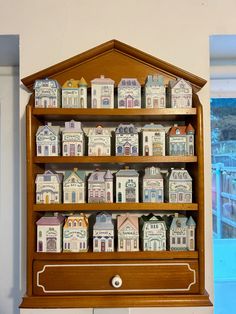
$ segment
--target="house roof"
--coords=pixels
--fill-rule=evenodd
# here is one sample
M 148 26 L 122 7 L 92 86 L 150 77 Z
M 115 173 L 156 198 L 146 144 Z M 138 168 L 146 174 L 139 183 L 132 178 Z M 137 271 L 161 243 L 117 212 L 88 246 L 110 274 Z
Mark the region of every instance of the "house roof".
M 188 181 L 192 181 L 192 179 L 187 170 L 185 169 L 171 169 L 170 175 L 169 176 L 169 180 L 175 180 L 180 181 L 178 180 Z
M 168 132 L 168 135 L 171 136 L 182 136 L 188 134 L 189 132 L 193 132 L 194 133 L 195 131 L 191 124 L 186 125 L 188 126 L 181 126 L 175 125 L 170 128 Z M 179 135 L 178 133 L 179 130 Z
M 136 79 L 138 78 L 122 78 L 118 85 L 119 89 L 121 87 L 130 87 L 128 88 L 133 87 L 139 87 L 141 86 L 138 80 Z
M 83 133 L 82 127 L 81 126 L 81 122 L 72 120 L 70 121 L 65 122 L 65 128 L 63 128 L 62 132 L 65 133 Z M 73 123 L 74 121 L 74 127 L 71 127 L 71 123 Z
M 48 84 L 50 88 L 53 88 L 60 89 L 61 87 L 57 80 L 53 79 L 46 78 L 44 79 L 39 79 L 35 80 L 33 87 L 33 89 L 40 88 L 44 86 L 42 85 Z
M 187 225 L 190 226 L 196 226 L 196 224 L 192 217 L 193 216 L 190 216 L 187 222 Z
M 190 83 L 191 82 L 187 82 L 189 81 L 182 79 L 184 78 L 178 78 L 175 80 L 171 80 L 169 81 L 169 85 L 171 88 L 175 87 L 178 83 L 182 82 L 190 86 L 191 87 L 192 87 Z
M 39 127 L 37 131 L 36 136 L 41 132 L 46 129 L 50 130 L 55 136 L 58 136 L 60 133 L 60 126 L 53 126 L 49 124 L 43 126 L 39 126 Z
M 100 85 L 107 84 L 114 85 L 114 80 L 113 80 L 109 78 L 107 78 L 103 75 L 101 75 L 100 78 L 96 78 L 92 80 L 91 81 L 92 84 L 96 84 Z
M 81 219 L 83 223 L 82 227 L 86 227 L 88 227 L 89 223 L 88 222 L 88 217 L 83 213 L 80 214 L 74 214 L 70 216 L 69 216 L 66 218 L 64 228 L 68 228 L 69 227 L 68 225 L 69 221 L 71 221 L 72 219 L 72 221 L 76 220 L 77 224 Z M 72 227 L 70 228 L 74 228 L 76 227 Z M 77 227 L 77 228 L 81 228 L 81 227 Z
M 63 175 L 61 173 L 57 173 L 53 171 L 49 170 L 46 170 L 45 172 L 41 174 L 37 174 L 36 177 L 35 183 L 36 182 L 37 184 L 38 179 L 43 176 L 43 177 L 46 176 L 55 176 L 57 179 L 58 183 L 61 183 L 63 178 Z
M 135 125 L 131 123 L 122 123 L 116 128 L 115 133 L 118 134 L 138 134 L 138 130 L 137 127 L 133 126 Z
M 62 86 L 63 89 L 77 89 L 78 87 L 78 80 L 72 79 L 70 79 L 66 81 Z
M 160 168 L 152 166 L 153 167 L 146 167 L 145 170 L 145 174 L 143 178 L 144 179 L 150 179 L 148 178 L 152 179 L 154 178 L 157 179 L 163 179 L 162 175 L 160 171 Z
M 111 137 L 111 132 L 108 128 L 104 128 L 100 125 L 99 125 L 95 128 L 90 128 L 88 132 L 88 136 L 107 136 Z
M 73 175 L 77 176 L 79 181 L 85 181 L 86 173 L 85 171 L 81 171 L 78 170 L 74 171 L 65 171 L 64 178 L 64 182 L 72 175 Z
M 59 225 L 63 223 L 64 221 L 64 217 L 61 215 L 57 215 L 59 216 L 44 216 L 39 219 L 36 223 L 38 225 Z
M 147 124 L 142 127 L 142 131 L 150 131 L 148 130 L 152 131 L 165 132 L 165 130 L 164 126 L 160 124 L 150 123 L 151 124 Z
M 134 215 L 129 215 L 131 214 L 127 213 L 123 215 L 118 215 L 117 218 L 117 230 L 119 230 L 121 229 L 128 223 L 132 225 L 134 229 L 138 230 L 139 226 L 139 221 L 138 216 Z
M 111 214 L 104 212 L 100 212 L 102 213 L 97 214 L 96 219 L 96 221 L 94 225 L 93 229 L 104 230 L 112 230 L 114 229 L 114 225 L 112 221 L 112 215 L 109 215 Z M 104 219 L 104 221 L 100 221 Z
M 162 60 L 157 58 L 117 40 L 113 39 L 98 46 L 81 53 L 69 59 L 63 61 L 50 67 L 28 76 L 22 79 L 23 84 L 31 91 L 35 80 L 42 79 L 46 77 L 57 80 L 61 84 L 73 77 L 77 77 L 78 73 L 83 73 L 87 82 L 91 81 L 94 77 L 98 76 L 102 73 L 108 77 L 112 77 L 118 83 L 121 79 L 121 71 L 117 71 L 117 64 L 120 64 L 124 68 L 129 67 L 129 76 L 138 78 L 141 84 L 145 84 L 145 79 L 148 74 L 153 74 L 160 73 L 168 80 L 179 77 L 181 77 L 192 83 L 197 91 L 206 84 L 206 80 L 199 77 Z M 108 65 L 108 60 L 113 60 Z
M 122 169 L 120 170 L 116 173 L 116 177 L 138 177 L 139 175 L 139 173 L 134 169 Z
M 111 172 L 109 171 L 111 170 L 106 170 L 108 171 L 95 171 L 91 173 L 88 179 L 88 182 L 93 182 L 91 181 L 100 182 L 102 183 L 105 182 L 105 179 L 113 179 L 113 176 Z
M 159 222 L 164 224 L 166 229 L 166 223 L 164 219 L 160 216 L 156 216 L 151 213 L 147 215 L 142 215 L 141 218 L 141 225 L 144 227 L 145 224 L 148 223 L 154 223 Z
M 173 218 L 170 228 L 173 229 L 182 228 L 180 229 L 185 228 L 187 227 L 187 222 L 188 218 L 186 217 L 173 217 Z
M 151 86 L 164 86 L 164 79 L 162 75 L 155 74 L 153 75 L 149 75 L 147 76 L 145 85 L 146 87 Z

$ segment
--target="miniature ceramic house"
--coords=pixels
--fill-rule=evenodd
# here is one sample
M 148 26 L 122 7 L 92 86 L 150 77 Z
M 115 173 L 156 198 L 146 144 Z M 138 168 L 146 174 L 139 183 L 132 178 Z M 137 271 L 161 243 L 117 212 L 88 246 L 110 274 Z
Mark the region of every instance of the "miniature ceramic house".
M 37 252 L 61 252 L 62 248 L 62 228 L 64 220 L 64 217 L 60 215 L 57 215 L 53 216 L 44 216 L 39 219 L 36 223 L 37 225 Z
M 83 77 L 79 80 L 76 80 L 72 79 L 68 80 L 63 84 L 62 89 L 62 107 L 67 108 L 87 108 L 87 83 Z
M 189 218 L 175 214 L 175 216 L 172 221 L 169 232 L 170 234 L 170 250 L 191 250 L 191 251 L 195 250 L 195 232 L 196 224 L 191 216 Z
M 139 223 L 138 216 L 134 215 L 129 215 L 128 213 L 126 214 L 117 216 L 117 224 L 118 242 L 118 246 L 117 250 L 120 251 L 138 251 L 139 249 Z
M 166 142 L 165 135 L 165 129 L 162 125 L 158 124 L 150 123 L 151 124 L 146 124 L 142 129 L 142 144 L 143 156 L 165 156 L 165 140 Z
M 47 79 L 37 80 L 35 82 L 33 88 L 35 92 L 35 107 L 38 108 L 56 108 L 61 106 L 61 88 L 59 84 L 56 80 L 45 78 Z
M 62 183 L 62 179 L 63 175 L 62 174 L 53 172 L 49 170 L 47 170 L 42 174 L 38 174 L 37 173 L 35 182 L 36 184 L 36 203 L 39 204 L 44 204 L 61 203 L 61 199 L 62 189 L 61 185 Z
M 88 179 L 88 202 L 91 203 L 112 203 L 113 201 L 113 176 L 109 169 L 106 171 L 96 171 L 90 174 L 89 178 Z
M 167 229 L 165 221 L 159 216 L 154 216 L 153 214 L 149 214 L 148 216 L 143 215 L 140 220 L 141 232 L 141 237 L 142 249 L 145 251 L 161 251 L 166 250 L 166 229 Z
M 111 132 L 110 130 L 99 125 L 95 128 L 91 128 L 88 132 L 88 155 L 91 156 L 110 156 L 111 154 Z
M 119 170 L 116 174 L 116 202 L 118 203 L 122 203 L 139 202 L 139 174 L 136 170 L 132 169 L 121 169 L 123 170 Z
M 37 156 L 59 156 L 60 154 L 60 141 L 61 137 L 60 132 L 60 127 L 58 126 L 54 126 L 53 127 L 51 123 L 48 123 L 47 125 L 39 127 L 36 134 L 36 148 Z
M 145 168 L 145 174 L 143 178 L 143 202 L 147 202 L 156 203 L 164 202 L 164 189 L 163 178 L 160 171 L 160 168 L 159 168 L 152 166 L 153 167 Z
M 135 78 L 122 78 L 118 86 L 118 108 L 122 109 L 125 108 L 135 108 L 133 109 L 141 108 L 141 86 L 137 79 Z
M 167 91 L 169 107 L 176 108 L 191 108 L 192 106 L 192 88 L 190 83 L 181 78 L 176 79 L 178 80 L 170 80 L 168 86 Z
M 66 219 L 63 230 L 63 251 L 66 252 L 84 252 L 88 251 L 89 228 L 88 219 L 85 214 L 76 214 L 71 216 L 70 216 Z
M 171 203 L 192 203 L 192 179 L 189 174 L 187 170 L 183 169 L 173 169 L 172 167 L 171 171 L 166 180 L 166 184 L 165 193 L 167 201 Z
M 74 171 L 66 171 L 64 176 L 63 185 L 63 196 L 64 203 L 85 203 L 85 172 L 83 171 L 78 171 L 75 167 Z
M 166 90 L 165 88 L 163 76 L 159 75 L 148 75 L 146 80 L 145 87 L 145 100 L 146 108 L 165 108 L 166 106 Z
M 119 156 L 138 156 L 139 150 L 139 144 L 138 131 L 136 127 L 132 124 L 125 124 L 121 123 L 117 128 L 115 132 L 116 144 L 116 155 Z
M 92 100 L 91 107 L 94 108 L 103 108 L 105 109 L 114 108 L 114 81 L 109 78 L 105 78 L 102 74 L 100 78 L 96 78 L 91 81 L 91 86 L 92 90 L 91 92 L 92 96 Z
M 195 131 L 191 124 L 188 124 L 188 126 L 178 126 L 176 123 L 174 126 L 170 128 L 167 134 L 167 139 L 168 145 L 167 143 L 169 155 L 194 155 L 194 135 Z
M 83 131 L 81 127 L 81 122 L 77 122 L 77 121 L 72 120 L 68 122 L 65 122 L 65 127 L 62 131 L 62 150 L 63 156 L 83 156 L 84 154 L 84 150 L 85 142 L 84 135 Z
M 105 212 L 101 212 L 103 213 L 99 213 L 96 217 L 96 221 L 93 227 L 93 251 L 96 252 L 113 252 L 114 250 L 114 226 L 112 220 L 112 215 L 109 214 Z

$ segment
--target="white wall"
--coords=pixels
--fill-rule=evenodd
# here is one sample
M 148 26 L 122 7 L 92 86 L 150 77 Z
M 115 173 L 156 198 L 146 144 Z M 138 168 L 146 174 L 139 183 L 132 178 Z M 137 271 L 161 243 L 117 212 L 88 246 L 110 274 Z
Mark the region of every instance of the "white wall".
M 68 1 L 48 0 L 35 1 L 25 0 L 11 0 L 7 1 L 0 0 L 0 29 L 2 34 L 20 34 L 20 77 L 24 77 L 44 68 L 84 51 L 106 41 L 114 38 L 120 40 L 189 71 L 208 80 L 209 76 L 209 34 L 231 34 L 236 33 L 235 11 L 236 5 L 234 0 L 197 0 L 193 1 L 185 0 L 174 1 L 152 0 L 143 1 L 139 0 L 95 0 L 91 1 L 83 0 L 72 0 Z M 212 271 L 211 210 L 210 141 L 209 87 L 207 84 L 199 94 L 204 107 L 205 153 L 205 175 L 206 233 L 206 288 L 213 299 Z M 24 137 L 24 113 L 28 95 L 21 89 L 20 110 L 21 128 L 21 176 L 23 184 L 21 194 L 25 195 L 24 178 L 24 170 L 25 156 Z M 181 313 L 211 313 L 212 309 L 183 309 Z M 20 210 L 24 211 L 25 204 L 22 198 Z M 173 313 L 179 313 L 180 309 L 173 309 Z M 22 229 L 24 231 L 25 225 L 23 220 Z M 172 313 L 166 309 L 164 313 Z M 41 313 L 47 313 L 44 309 Z M 141 312 L 147 313 L 146 309 Z M 137 309 L 136 313 L 141 313 Z

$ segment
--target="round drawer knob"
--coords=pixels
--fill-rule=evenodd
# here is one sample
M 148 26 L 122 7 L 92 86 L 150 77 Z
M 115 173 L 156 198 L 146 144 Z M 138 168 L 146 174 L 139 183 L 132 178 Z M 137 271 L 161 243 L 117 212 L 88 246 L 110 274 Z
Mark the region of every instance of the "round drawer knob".
M 122 284 L 122 280 L 120 276 L 118 275 L 117 275 L 113 277 L 111 282 L 113 287 L 116 288 L 120 288 Z

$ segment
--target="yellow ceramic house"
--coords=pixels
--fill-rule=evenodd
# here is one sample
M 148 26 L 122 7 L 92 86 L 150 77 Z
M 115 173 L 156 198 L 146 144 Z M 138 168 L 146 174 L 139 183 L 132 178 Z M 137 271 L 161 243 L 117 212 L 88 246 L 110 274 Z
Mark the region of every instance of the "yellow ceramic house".
M 63 251 L 66 252 L 87 252 L 88 250 L 89 228 L 88 219 L 86 215 L 84 214 L 77 214 L 70 216 L 66 219 L 63 230 Z
M 79 80 L 71 79 L 66 81 L 63 85 L 62 88 L 62 107 L 65 108 L 87 108 L 87 83 L 83 77 Z

